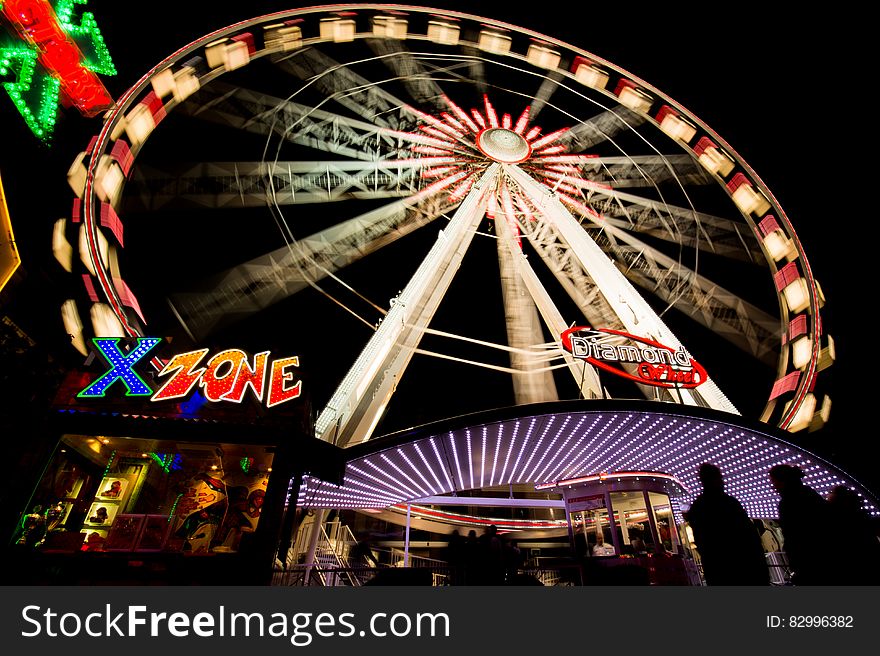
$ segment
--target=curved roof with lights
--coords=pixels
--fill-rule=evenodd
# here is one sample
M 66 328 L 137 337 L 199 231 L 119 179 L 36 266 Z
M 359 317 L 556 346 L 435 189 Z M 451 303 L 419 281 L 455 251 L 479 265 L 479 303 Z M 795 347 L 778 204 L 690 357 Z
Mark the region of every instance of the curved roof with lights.
M 696 469 L 702 462 L 712 462 L 723 470 L 727 492 L 738 498 L 752 517 L 776 517 L 778 499 L 769 482 L 768 470 L 781 462 L 798 466 L 805 471 L 804 482 L 824 496 L 837 485 L 848 485 L 861 495 L 866 511 L 880 516 L 878 499 L 860 483 L 835 466 L 781 438 L 781 432 L 762 424 L 745 422 L 740 417 L 701 408 L 636 401 L 580 401 L 529 405 L 455 418 L 363 443 L 348 450 L 343 486 L 305 476 L 300 489 L 298 504 L 305 507 L 346 508 L 381 508 L 447 494 L 500 485 L 541 485 L 603 472 L 628 471 L 664 472 L 678 479 L 686 487 L 678 501 L 689 504 L 700 490 Z

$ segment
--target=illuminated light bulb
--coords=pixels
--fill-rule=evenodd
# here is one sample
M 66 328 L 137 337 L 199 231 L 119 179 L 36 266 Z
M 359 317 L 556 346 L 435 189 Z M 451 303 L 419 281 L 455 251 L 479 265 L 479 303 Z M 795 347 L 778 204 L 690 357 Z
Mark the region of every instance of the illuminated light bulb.
M 535 66 L 548 69 L 554 69 L 558 68 L 561 58 L 560 53 L 549 48 L 534 43 L 529 46 L 526 57 L 528 62 Z
M 484 30 L 480 32 L 478 40 L 478 48 L 496 54 L 505 54 L 510 51 L 512 40 L 509 36 L 495 32 Z
M 389 16 L 377 16 L 373 18 L 373 36 L 397 39 L 402 39 L 406 38 L 407 32 L 407 21 L 401 18 Z
M 459 41 L 460 28 L 457 24 L 431 20 L 428 24 L 427 36 L 430 41 L 446 45 L 457 45 Z
M 350 19 L 332 18 L 323 18 L 320 22 L 320 38 L 327 39 L 337 42 L 348 42 L 353 41 L 356 31 L 355 21 Z

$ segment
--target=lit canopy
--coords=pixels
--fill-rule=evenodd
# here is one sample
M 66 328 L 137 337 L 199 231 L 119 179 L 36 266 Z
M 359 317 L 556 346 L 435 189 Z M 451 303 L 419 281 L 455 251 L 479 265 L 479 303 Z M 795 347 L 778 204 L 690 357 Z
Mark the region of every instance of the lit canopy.
M 776 517 L 778 499 L 769 482 L 768 471 L 774 464 L 793 464 L 805 470 L 804 482 L 824 496 L 836 485 L 848 485 L 863 497 L 865 510 L 879 515 L 877 499 L 856 480 L 828 462 L 783 439 L 782 433 L 765 425 L 744 421 L 741 417 L 702 408 L 638 401 L 580 401 L 528 405 L 455 418 L 374 440 L 350 448 L 342 487 L 306 475 L 301 486 L 298 501 L 300 506 L 332 508 L 381 508 L 400 503 L 416 503 L 429 497 L 501 485 L 539 485 L 604 472 L 627 471 L 665 472 L 680 480 L 686 489 L 677 501 L 689 504 L 700 490 L 696 472 L 701 462 L 713 462 L 723 470 L 727 492 L 738 498 L 752 517 Z

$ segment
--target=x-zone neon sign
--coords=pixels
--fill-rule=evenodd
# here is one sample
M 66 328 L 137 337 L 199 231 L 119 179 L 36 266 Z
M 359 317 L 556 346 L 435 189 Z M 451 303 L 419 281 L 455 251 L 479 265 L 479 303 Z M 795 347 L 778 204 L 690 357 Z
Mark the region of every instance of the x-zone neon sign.
M 56 0 L 54 7 L 49 0 L 0 0 L 0 13 L 21 43 L 11 46 L 0 45 L 0 78 L 12 75 L 15 80 L 2 83 L 32 132 L 44 141 L 50 138 L 55 124 L 59 100 L 75 107 L 85 116 L 91 117 L 113 106 L 113 100 L 97 75 L 115 75 L 116 71 L 94 17 L 90 12 L 82 13 L 77 24 L 74 14 L 75 5 L 84 5 L 89 0 Z M 88 54 L 84 53 L 76 41 L 81 42 Z
M 265 401 L 268 408 L 299 397 L 302 391 L 302 383 L 290 369 L 299 367 L 299 357 L 275 358 L 269 366 L 270 351 L 260 352 L 250 361 L 246 353 L 237 349 L 227 349 L 216 354 L 208 360 L 205 367 L 196 368 L 208 352 L 207 348 L 176 355 L 159 372 L 158 377 L 172 376 L 156 393 L 133 368 L 150 351 L 161 342 L 161 338 L 139 337 L 131 349 L 125 352 L 119 346 L 120 338 L 92 338 L 97 350 L 107 361 L 111 368 L 78 394 L 78 398 L 102 398 L 113 384 L 120 380 L 127 389 L 126 396 L 150 396 L 153 402 L 180 399 L 188 396 L 197 384 L 201 385 L 205 398 L 213 402 L 224 401 L 240 403 L 249 388 L 258 401 Z

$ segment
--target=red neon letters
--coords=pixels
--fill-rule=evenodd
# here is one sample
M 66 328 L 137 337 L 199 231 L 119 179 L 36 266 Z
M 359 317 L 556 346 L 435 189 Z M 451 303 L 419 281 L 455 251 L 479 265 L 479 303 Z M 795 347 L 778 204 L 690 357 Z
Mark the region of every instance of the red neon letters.
M 299 397 L 302 389 L 302 380 L 294 381 L 297 375 L 287 369 L 300 366 L 298 357 L 275 359 L 268 368 L 270 352 L 266 351 L 255 355 L 251 365 L 246 353 L 235 348 L 216 353 L 203 368 L 196 368 L 209 350 L 201 349 L 196 351 L 175 355 L 161 371 L 158 376 L 172 375 L 171 379 L 166 383 L 151 397 L 151 401 L 165 401 L 187 396 L 197 383 L 201 385 L 205 398 L 211 402 L 225 401 L 241 403 L 249 386 L 256 399 L 262 402 L 266 387 L 267 371 L 269 371 L 269 390 L 265 405 L 272 407 Z

